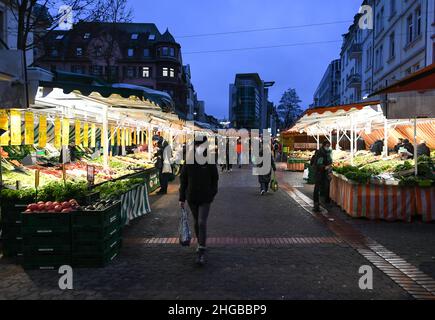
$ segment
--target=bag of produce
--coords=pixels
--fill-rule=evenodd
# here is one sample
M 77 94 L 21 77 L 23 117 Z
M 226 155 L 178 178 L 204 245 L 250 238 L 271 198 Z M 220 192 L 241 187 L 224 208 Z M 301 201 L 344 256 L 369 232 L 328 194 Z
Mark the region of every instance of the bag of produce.
M 190 246 L 191 240 L 192 238 L 190 228 L 189 229 L 188 216 L 186 210 L 183 208 L 181 208 L 181 213 L 179 227 L 179 239 L 180 243 L 183 247 L 187 247 Z
M 271 190 L 275 192 L 277 192 L 279 188 L 278 182 L 276 178 L 275 172 L 274 171 L 270 185 Z

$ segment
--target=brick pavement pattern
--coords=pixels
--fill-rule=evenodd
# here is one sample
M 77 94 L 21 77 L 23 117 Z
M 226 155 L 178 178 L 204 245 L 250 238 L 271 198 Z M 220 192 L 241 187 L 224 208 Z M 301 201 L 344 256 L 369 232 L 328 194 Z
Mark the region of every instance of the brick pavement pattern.
M 179 211 L 177 185 L 171 185 L 167 196 L 152 196 L 152 214 L 135 221 L 124 230 L 125 244 L 119 258 L 104 269 L 74 269 L 74 291 L 60 291 L 57 284 L 60 275 L 51 271 L 27 271 L 5 259 L 0 259 L 0 299 L 411 299 L 412 297 L 382 272 L 374 267 L 374 290 L 366 291 L 360 290 L 358 284 L 360 276 L 358 270 L 363 265 L 372 265 L 361 254 L 339 239 L 335 241 L 322 241 L 322 239 L 336 239 L 335 235 L 320 221 L 309 214 L 283 190 L 260 197 L 256 179 L 248 169 L 236 170 L 231 173 L 221 174 L 219 193 L 212 207 L 209 223 L 209 236 L 217 240 L 210 244 L 209 264 L 201 269 L 194 264 L 194 248 L 183 248 L 168 241 L 177 237 Z M 153 239 L 165 239 L 164 243 L 145 243 Z M 234 246 L 231 239 L 237 239 L 238 243 Z M 286 243 L 290 238 L 294 243 Z

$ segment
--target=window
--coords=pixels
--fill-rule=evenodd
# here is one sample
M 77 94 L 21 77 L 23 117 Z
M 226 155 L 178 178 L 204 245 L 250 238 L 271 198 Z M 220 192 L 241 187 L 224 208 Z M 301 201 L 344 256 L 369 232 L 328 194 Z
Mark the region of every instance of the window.
M 150 78 L 150 67 L 143 67 L 142 70 L 142 74 L 143 78 Z
M 162 70 L 162 76 L 164 77 L 168 77 L 168 68 L 166 67 L 165 66 Z
M 393 32 L 390 36 L 390 41 L 389 39 L 390 44 L 389 53 L 389 58 L 392 59 L 395 57 L 395 33 Z
M 61 40 L 65 37 L 63 36 L 65 35 L 61 34 L 56 36 L 56 40 Z
M 407 42 L 410 43 L 414 40 L 413 36 L 414 34 L 414 30 L 413 17 L 411 14 L 407 19 Z
M 372 67 L 373 62 L 372 51 L 372 47 L 371 45 L 368 49 L 366 54 L 367 58 L 367 64 L 366 66 L 368 70 L 371 66 Z
M 53 47 L 51 50 L 51 56 L 54 57 L 58 57 L 59 53 L 57 49 L 58 48 Z
M 156 37 L 155 34 L 150 34 L 148 38 L 148 40 L 153 41 L 154 41 Z
M 72 65 L 71 68 L 71 72 L 81 74 L 85 74 L 85 66 L 77 65 Z
M 103 74 L 103 66 L 94 65 L 90 67 L 90 71 L 91 75 L 98 76 L 102 76 Z
M 90 39 L 91 35 L 90 33 L 85 33 L 83 37 L 85 39 Z
M 169 49 L 168 47 L 165 47 L 161 48 L 161 56 L 168 56 Z
M 130 48 L 128 50 L 128 57 L 133 57 L 134 55 L 134 49 Z
M 170 48 L 170 53 L 169 53 L 171 57 L 175 57 L 175 49 L 174 48 Z
M 137 40 L 138 38 L 138 34 L 134 33 L 132 34 L 131 35 L 131 40 Z
M 103 54 L 103 50 L 102 46 L 96 46 L 95 49 L 95 53 L 96 57 L 101 57 Z
M 173 78 L 175 77 L 175 70 L 172 68 L 170 68 L 170 77 Z
M 422 33 L 422 20 L 421 11 L 421 7 L 419 7 L 416 11 L 416 35 L 417 37 L 421 35 Z
M 126 72 L 127 79 L 128 78 L 136 78 L 136 67 L 127 67 Z
M 394 16 L 396 13 L 396 1 L 398 0 L 390 0 L 390 18 Z
M 144 48 L 144 57 L 149 57 L 150 55 L 150 51 L 147 47 L 145 50 Z
M 76 56 L 82 56 L 83 54 L 83 49 L 81 48 L 76 48 Z

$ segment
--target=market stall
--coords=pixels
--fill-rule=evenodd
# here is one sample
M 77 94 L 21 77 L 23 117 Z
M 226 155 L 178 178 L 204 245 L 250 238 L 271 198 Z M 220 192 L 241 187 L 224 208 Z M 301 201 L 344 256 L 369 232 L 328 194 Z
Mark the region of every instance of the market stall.
M 435 177 L 434 172 L 434 156 L 410 157 L 391 152 L 392 147 L 398 143 L 392 138 L 398 136 L 397 132 L 413 132 L 415 137 L 415 132 L 421 128 L 422 135 L 427 139 L 427 144 L 431 146 L 435 143 L 434 136 L 430 134 L 434 129 L 432 119 L 428 117 L 421 121 L 417 127 L 413 118 L 390 118 L 385 116 L 384 106 L 378 101 L 359 104 L 309 109 L 291 130 L 298 132 L 303 132 L 314 137 L 320 145 L 322 134 L 334 147 L 333 155 L 334 171 L 331 183 L 331 198 L 345 211 L 351 216 L 375 219 L 410 221 L 412 217 L 420 214 L 424 221 L 434 221 L 433 206 L 433 193 Z M 377 155 L 367 150 L 370 145 L 379 140 L 384 146 L 382 153 Z M 343 149 L 343 139 L 350 142 L 350 150 Z
M 150 212 L 148 195 L 159 186 L 158 175 L 151 158 L 152 152 L 151 137 L 156 134 L 164 133 L 169 142 L 173 142 L 172 137 L 187 130 L 177 116 L 170 112 L 173 107 L 170 97 L 166 94 L 144 88 L 125 85 L 107 85 L 92 77 L 59 72 L 51 78 L 40 81 L 29 109 L 0 109 L 0 128 L 3 133 L 0 138 L 2 188 L 1 193 L 3 244 L 5 254 L 9 256 L 23 256 L 25 265 L 30 268 L 46 268 L 69 263 L 76 266 L 101 266 L 114 259 L 119 251 L 122 227 L 132 220 Z

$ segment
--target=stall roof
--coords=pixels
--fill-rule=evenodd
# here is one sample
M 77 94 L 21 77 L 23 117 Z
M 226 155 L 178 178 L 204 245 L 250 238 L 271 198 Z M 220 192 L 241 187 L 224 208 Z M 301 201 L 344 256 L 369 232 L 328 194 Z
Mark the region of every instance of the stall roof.
M 168 112 L 173 110 L 173 100 L 165 93 L 138 86 L 133 86 L 125 84 L 110 85 L 105 83 L 96 77 L 66 72 L 58 71 L 54 73 L 54 79 L 51 81 L 40 81 L 40 86 L 44 88 L 58 88 L 62 89 L 64 93 L 68 94 L 72 92 L 79 92 L 81 95 L 92 98 L 113 106 L 135 107 L 139 108 L 142 107 L 159 108 Z
M 354 104 L 350 104 L 337 106 L 323 107 L 319 107 L 308 109 L 305 111 L 303 115 L 322 114 L 326 112 L 334 113 L 338 111 L 343 111 L 347 112 L 353 109 L 362 110 L 365 106 L 376 105 L 380 104 L 380 102 L 378 101 L 369 101 L 367 102 Z
M 380 90 L 372 94 L 371 93 L 371 97 L 378 96 L 383 94 L 405 92 L 414 91 L 418 91 L 435 90 L 435 64 L 433 64 L 416 72 L 396 83 Z

